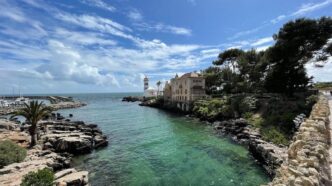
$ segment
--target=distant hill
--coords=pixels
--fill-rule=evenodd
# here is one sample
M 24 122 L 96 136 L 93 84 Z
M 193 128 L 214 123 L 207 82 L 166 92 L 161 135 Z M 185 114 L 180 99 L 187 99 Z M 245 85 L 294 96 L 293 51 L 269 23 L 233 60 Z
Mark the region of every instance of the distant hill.
M 319 83 L 315 83 L 314 86 L 315 88 L 323 90 L 325 89 L 329 89 L 332 90 L 332 82 L 317 82 Z

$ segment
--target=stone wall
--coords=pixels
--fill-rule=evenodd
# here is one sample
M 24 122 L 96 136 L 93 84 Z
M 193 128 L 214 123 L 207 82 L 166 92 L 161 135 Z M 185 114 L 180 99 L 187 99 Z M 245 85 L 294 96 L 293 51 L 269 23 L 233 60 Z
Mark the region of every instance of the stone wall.
M 309 186 L 327 186 L 332 185 L 331 181 L 329 161 L 330 136 L 329 127 L 329 117 L 330 111 L 327 98 L 323 96 L 320 96 L 318 101 L 314 106 L 309 118 L 304 121 L 295 135 L 293 141 L 289 147 L 288 152 L 288 158 L 277 171 L 277 173 L 274 179 L 269 185 L 274 186 L 280 185 Z

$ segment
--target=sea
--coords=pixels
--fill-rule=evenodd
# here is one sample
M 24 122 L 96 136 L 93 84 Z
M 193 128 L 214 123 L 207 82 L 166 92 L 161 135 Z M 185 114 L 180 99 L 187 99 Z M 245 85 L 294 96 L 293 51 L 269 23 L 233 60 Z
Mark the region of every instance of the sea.
M 200 186 L 209 185 L 232 186 L 255 186 L 268 183 L 270 179 L 263 169 L 253 158 L 246 147 L 235 143 L 227 137 L 218 136 L 212 127 L 201 121 L 181 115 L 167 112 L 159 109 L 139 106 L 137 102 L 131 103 L 121 101 L 124 96 L 140 96 L 140 93 L 100 93 L 96 94 L 68 94 L 64 96 L 71 96 L 75 99 L 86 102 L 87 106 L 75 109 L 70 109 L 58 111 L 66 117 L 73 113 L 73 120 L 80 120 L 90 123 L 97 124 L 110 141 L 108 147 L 96 150 L 89 154 L 78 156 L 73 159 L 73 166 L 80 170 L 86 170 L 90 172 L 89 181 L 96 186 L 120 185 L 127 186 L 178 186 L 185 185 Z

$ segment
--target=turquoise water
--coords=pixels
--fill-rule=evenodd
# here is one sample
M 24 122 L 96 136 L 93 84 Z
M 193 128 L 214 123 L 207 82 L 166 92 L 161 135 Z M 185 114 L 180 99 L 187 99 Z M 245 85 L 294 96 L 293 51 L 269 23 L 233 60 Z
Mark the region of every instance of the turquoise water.
M 88 103 L 88 106 L 77 109 L 66 110 L 60 111 L 66 116 L 70 113 L 74 113 L 74 118 L 97 124 L 109 138 L 109 147 L 96 151 L 90 154 L 74 158 L 74 166 L 80 169 L 84 169 L 90 171 L 90 180 L 92 184 L 97 186 L 106 185 L 196 185 L 211 185 L 234 186 L 242 185 L 246 186 L 267 183 L 269 179 L 260 166 L 258 166 L 248 153 L 247 149 L 232 142 L 227 138 L 220 138 L 215 135 L 212 128 L 196 120 L 172 114 L 153 108 L 141 107 L 136 103 L 126 103 L 120 101 L 124 94 L 85 94 L 72 96 Z

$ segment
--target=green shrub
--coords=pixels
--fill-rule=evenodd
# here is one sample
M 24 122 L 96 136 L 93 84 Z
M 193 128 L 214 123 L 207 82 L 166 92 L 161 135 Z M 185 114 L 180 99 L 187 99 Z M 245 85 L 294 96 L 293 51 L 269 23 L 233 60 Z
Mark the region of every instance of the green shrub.
M 251 112 L 246 112 L 242 114 L 242 116 L 243 118 L 248 120 L 252 118 L 253 117 L 253 113 Z
M 48 168 L 43 168 L 45 169 L 41 169 L 36 172 L 30 172 L 26 175 L 24 177 L 22 181 L 21 186 L 53 186 L 54 179 L 55 179 L 53 171 Z
M 263 128 L 262 128 L 261 132 L 263 140 L 269 141 L 275 144 L 287 145 L 289 144 L 289 140 L 286 134 L 285 134 L 280 130 L 274 126 L 269 126 L 271 127 Z
M 257 109 L 258 105 L 258 100 L 253 96 L 248 96 L 244 97 L 240 102 L 239 105 L 239 109 L 240 113 L 244 113 L 254 111 Z
M 7 141 L 1 141 L 0 144 L 0 168 L 10 164 L 19 162 L 23 161 L 27 154 L 27 150 L 21 147 L 15 143 L 9 140 L 5 140 Z
M 249 124 L 257 128 L 261 128 L 263 125 L 265 121 L 259 114 L 247 113 L 246 112 L 244 117 L 249 123 Z
M 215 99 L 205 100 L 201 100 L 197 101 L 194 103 L 193 112 L 197 117 L 208 120 L 212 121 L 214 120 L 226 118 L 231 118 L 233 115 L 233 113 L 231 108 L 228 102 L 228 99 L 226 98 L 213 98 Z
M 312 95 L 306 98 L 306 106 L 308 107 L 312 107 L 318 100 L 318 96 L 316 95 Z

